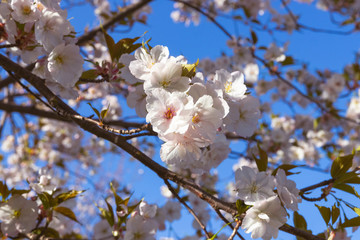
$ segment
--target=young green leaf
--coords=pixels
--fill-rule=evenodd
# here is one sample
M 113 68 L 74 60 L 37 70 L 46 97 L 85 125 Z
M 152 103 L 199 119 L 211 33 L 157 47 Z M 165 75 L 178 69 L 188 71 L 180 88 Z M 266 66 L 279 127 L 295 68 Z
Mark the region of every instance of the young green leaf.
M 353 163 L 353 160 L 354 154 L 350 154 L 345 156 L 340 156 L 335 159 L 331 167 L 331 175 L 333 178 L 337 178 L 341 176 L 347 172 L 351 167 Z
M 79 223 L 79 222 L 76 217 L 73 211 L 70 209 L 66 207 L 58 206 L 57 208 L 56 206 L 53 210 L 69 218 L 74 221 Z
M 340 209 L 334 204 L 332 207 L 331 216 L 332 220 L 332 224 L 334 224 L 337 220 L 340 214 Z
M 322 217 L 326 224 L 327 226 L 329 222 L 331 217 L 331 213 L 330 215 L 331 211 L 330 208 L 329 208 L 322 206 L 318 206 L 316 203 L 315 205 L 318 209 Z
M 257 144 L 259 151 L 260 158 L 259 159 L 254 156 L 254 153 L 253 156 L 255 158 L 256 164 L 258 168 L 259 171 L 266 171 L 268 163 L 268 157 L 266 152 L 262 149 L 261 148 L 259 143 L 257 143 Z

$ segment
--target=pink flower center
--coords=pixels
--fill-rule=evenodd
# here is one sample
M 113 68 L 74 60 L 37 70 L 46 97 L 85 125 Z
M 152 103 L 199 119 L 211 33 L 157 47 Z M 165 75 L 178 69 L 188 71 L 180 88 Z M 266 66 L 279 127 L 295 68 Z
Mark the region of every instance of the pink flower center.
M 164 114 L 164 118 L 168 119 L 172 119 L 176 114 L 175 109 L 172 107 L 168 107 L 165 113 Z

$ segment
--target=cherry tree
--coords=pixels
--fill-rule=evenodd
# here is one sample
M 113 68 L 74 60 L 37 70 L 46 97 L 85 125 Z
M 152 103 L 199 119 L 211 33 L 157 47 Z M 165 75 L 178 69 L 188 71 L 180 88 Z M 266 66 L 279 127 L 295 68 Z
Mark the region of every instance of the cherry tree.
M 333 35 L 356 35 L 360 28 L 360 1 L 317 0 L 279 1 L 257 0 L 173 0 L 173 11 L 167 15 L 179 24 L 202 26 L 204 20 L 216 27 L 219 34 L 223 34 L 229 39 L 221 44 L 229 49 L 217 59 L 201 58 L 192 62 L 186 56 L 170 54 L 175 51 L 162 44 L 153 44 L 147 33 L 133 38 L 130 33 L 137 25 L 145 25 L 156 11 L 151 0 L 128 0 L 111 2 L 106 0 L 3 0 L 0 5 L 0 22 L 1 110 L 0 129 L 2 157 L 0 172 L 0 214 L 1 234 L 2 238 L 43 239 L 247 239 L 276 239 L 281 231 L 295 239 L 351 239 L 360 224 L 360 213 L 358 187 L 360 183 L 360 74 L 359 55 L 355 54 L 353 63 L 345 63 L 341 71 L 325 69 L 312 70 L 313 62 L 307 63 L 288 51 L 288 42 L 277 41 L 275 32 L 287 37 L 296 32 L 310 32 Z M 142 199 L 133 195 L 137 188 L 132 188 L 118 180 L 119 168 L 126 161 L 136 161 L 163 182 L 162 190 L 154 189 L 154 194 L 161 193 L 164 203 L 151 202 L 146 194 Z M 293 6 L 304 5 L 325 12 L 332 23 L 332 29 L 303 24 L 301 16 Z M 88 27 L 79 33 L 72 24 L 78 19 L 67 13 L 76 7 L 92 9 Z M 311 178 L 320 172 L 328 176 L 327 180 L 313 183 L 301 188 L 294 177 Z M 181 220 L 187 213 L 192 216 L 192 231 L 172 227 L 174 222 Z M 225 18 L 246 30 L 240 34 L 222 23 Z M 223 182 L 224 171 L 218 171 L 218 166 L 231 162 L 226 171 L 232 177 Z M 310 218 L 318 218 L 321 228 L 308 225 Z M 171 237 L 159 237 L 166 229 Z M 302 211 L 305 203 L 313 213 Z M 278 106 L 286 106 L 287 110 L 277 111 Z

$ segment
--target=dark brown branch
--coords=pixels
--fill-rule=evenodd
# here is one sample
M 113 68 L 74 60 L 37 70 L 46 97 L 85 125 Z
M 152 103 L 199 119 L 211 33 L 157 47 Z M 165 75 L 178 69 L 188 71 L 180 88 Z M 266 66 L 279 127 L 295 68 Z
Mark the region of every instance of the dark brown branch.
M 330 184 L 334 182 L 336 180 L 334 179 L 330 179 L 325 181 L 324 181 L 314 185 L 304 188 L 300 189 L 300 193 L 305 193 L 311 190 L 313 190 L 320 187 L 329 185 Z
M 164 181 L 168 188 L 171 192 L 181 204 L 183 204 L 185 207 L 190 213 L 194 218 L 204 232 L 208 240 L 211 236 L 207 231 L 205 226 L 201 221 L 197 215 L 189 205 L 182 199 L 180 197 L 176 192 L 175 190 L 169 182 L 168 180 L 164 179 Z
M 301 237 L 307 240 L 324 240 L 323 238 L 319 237 L 308 232 L 304 231 L 300 229 L 298 229 L 287 224 L 284 225 L 279 228 L 279 229 L 290 234 L 295 235 L 299 237 Z
M 3 110 L 10 113 L 13 112 L 28 114 L 35 116 L 51 119 L 67 122 L 73 122 L 73 121 L 67 118 L 65 118 L 60 115 L 56 113 L 41 109 L 35 106 L 25 106 L 19 105 L 12 103 L 6 103 L 2 101 L 0 101 L 0 110 Z M 144 130 L 150 131 L 146 134 L 150 135 L 154 135 L 154 133 L 151 129 L 151 128 L 152 127 L 147 124 L 142 123 L 130 122 L 120 120 L 116 120 L 106 121 L 106 120 L 102 122 L 106 125 L 110 125 L 115 126 L 122 127 L 126 129 L 131 128 L 135 128 L 137 129 L 127 130 L 122 130 L 127 134 L 131 134 Z M 99 121 L 97 124 L 100 125 Z

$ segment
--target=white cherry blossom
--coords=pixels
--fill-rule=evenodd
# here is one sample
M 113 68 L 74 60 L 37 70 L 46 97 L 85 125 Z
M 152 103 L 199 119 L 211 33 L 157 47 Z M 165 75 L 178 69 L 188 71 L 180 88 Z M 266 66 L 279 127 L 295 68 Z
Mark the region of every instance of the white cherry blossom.
M 229 102 L 230 109 L 229 113 L 224 120 L 225 125 L 227 130 L 231 132 L 234 132 L 239 135 L 244 137 L 248 137 L 252 135 L 257 127 L 257 123 L 261 116 L 260 109 L 259 111 L 260 104 L 258 99 L 251 96 L 246 96 L 246 97 L 237 102 Z
M 66 88 L 73 87 L 78 80 L 82 73 L 82 66 L 84 61 L 79 51 L 79 47 L 75 45 L 71 44 L 67 45 L 63 44 L 59 44 L 61 45 L 56 46 L 49 55 L 48 60 L 48 68 L 53 80 L 60 84 Z
M 11 14 L 14 20 L 15 20 L 20 23 L 30 23 L 34 22 L 38 20 L 40 16 L 40 13 L 35 4 L 33 4 L 33 1 L 29 0 L 12 0 L 11 2 L 11 6 L 13 10 Z
M 223 95 L 225 99 L 227 98 L 231 100 L 235 101 L 239 100 L 243 98 L 247 88 L 246 87 L 244 83 L 244 75 L 240 72 L 238 71 L 230 73 L 223 69 L 216 71 L 215 78 L 214 76 L 213 82 L 217 88 L 219 88 L 223 91 Z
M 139 48 L 136 50 L 134 55 L 136 60 L 131 62 L 129 66 L 130 72 L 137 78 L 145 81 L 149 79 L 151 74 L 152 67 L 157 63 L 159 62 L 166 61 L 169 57 L 169 52 L 168 48 L 160 45 L 158 45 L 151 49 L 149 53 L 148 50 L 147 50 L 143 48 Z
M 166 61 L 160 62 L 156 64 L 152 67 L 152 71 L 149 77 L 144 84 L 144 88 L 145 92 L 149 92 L 156 88 L 162 88 L 170 92 L 180 91 L 181 92 L 186 92 L 189 88 L 190 78 L 181 76 L 182 72 L 182 64 L 178 63 L 173 59 L 169 59 Z
M 38 215 L 37 210 L 37 206 L 36 202 L 30 200 L 26 200 L 25 198 L 20 195 L 13 195 L 9 200 L 9 201 L 0 205 L 0 211 L 1 229 L 3 233 L 13 237 L 17 236 L 20 233 L 24 233 L 22 234 L 28 233 L 35 228 L 37 222 L 36 220 Z
M 247 211 L 242 223 L 241 227 L 246 230 L 245 233 L 251 233 L 252 239 L 261 238 L 265 240 L 269 240 L 273 238 L 277 238 L 278 234 L 279 227 L 285 224 L 287 220 L 287 215 L 285 209 L 281 206 L 279 198 L 276 196 L 271 197 L 261 201 L 255 202 L 253 206 Z
M 301 203 L 301 199 L 299 195 L 299 189 L 296 188 L 296 184 L 293 180 L 288 180 L 283 169 L 278 169 L 275 179 L 277 191 L 277 193 L 279 196 L 281 201 L 282 201 L 286 208 L 290 209 L 294 211 L 298 211 L 298 203 Z
M 259 201 L 261 201 L 275 195 L 273 191 L 275 184 L 275 180 L 273 176 L 269 175 L 265 172 L 258 172 L 252 168 L 245 166 L 240 167 L 235 173 L 235 178 L 236 180 L 235 185 L 238 197 L 243 200 L 244 200 L 245 204 L 252 205 Z
M 69 22 L 63 16 L 59 14 L 59 12 L 49 10 L 45 10 L 39 20 L 35 24 L 35 36 L 38 42 L 43 45 L 44 49 L 50 53 L 57 45 L 64 43 L 63 37 L 71 32 L 71 26 Z

